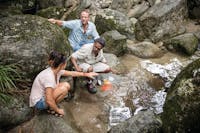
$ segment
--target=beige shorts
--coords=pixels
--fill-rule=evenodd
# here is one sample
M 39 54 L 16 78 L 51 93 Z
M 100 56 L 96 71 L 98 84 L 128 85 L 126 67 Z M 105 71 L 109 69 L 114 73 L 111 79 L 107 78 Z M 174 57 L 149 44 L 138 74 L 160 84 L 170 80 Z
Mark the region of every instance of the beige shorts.
M 91 67 L 92 66 L 93 68 L 93 72 L 103 72 L 108 69 L 109 69 L 109 66 L 107 64 L 100 62 L 97 63 L 92 65 L 91 65 L 86 63 L 79 64 L 79 67 L 83 69 L 83 72 L 87 72 L 90 66 Z

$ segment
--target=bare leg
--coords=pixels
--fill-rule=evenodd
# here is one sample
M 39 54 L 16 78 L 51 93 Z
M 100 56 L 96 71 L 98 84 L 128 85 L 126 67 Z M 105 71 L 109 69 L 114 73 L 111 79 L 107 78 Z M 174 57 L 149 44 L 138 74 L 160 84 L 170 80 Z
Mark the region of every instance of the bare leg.
M 70 89 L 70 87 L 69 83 L 65 82 L 62 83 L 61 82 L 55 90 L 54 89 L 53 96 L 54 98 L 56 103 L 58 103 L 62 101 Z

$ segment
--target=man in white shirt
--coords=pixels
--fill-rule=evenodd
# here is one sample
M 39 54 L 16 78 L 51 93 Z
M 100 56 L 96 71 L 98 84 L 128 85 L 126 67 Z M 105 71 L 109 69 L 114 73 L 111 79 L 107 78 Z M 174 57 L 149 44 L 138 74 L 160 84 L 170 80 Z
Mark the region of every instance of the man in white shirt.
M 106 64 L 106 61 L 103 55 L 103 50 L 102 50 L 105 45 L 105 40 L 101 38 L 99 38 L 95 40 L 93 44 L 86 44 L 81 47 L 78 51 L 74 52 L 71 56 L 71 60 L 74 66 L 76 71 L 81 72 L 91 72 L 106 73 L 111 71 L 111 70 L 110 66 Z M 93 85 L 91 79 L 88 83 L 88 91 L 93 94 L 97 92 L 96 88 Z

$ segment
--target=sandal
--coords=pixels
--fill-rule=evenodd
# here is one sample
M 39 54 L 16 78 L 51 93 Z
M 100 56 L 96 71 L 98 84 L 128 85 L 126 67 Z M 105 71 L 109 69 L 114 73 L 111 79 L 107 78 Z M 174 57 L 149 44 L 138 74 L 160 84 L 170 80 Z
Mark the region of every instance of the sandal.
M 57 117 L 63 117 L 63 115 L 59 114 L 53 110 L 49 109 L 47 111 L 48 113 L 53 115 Z

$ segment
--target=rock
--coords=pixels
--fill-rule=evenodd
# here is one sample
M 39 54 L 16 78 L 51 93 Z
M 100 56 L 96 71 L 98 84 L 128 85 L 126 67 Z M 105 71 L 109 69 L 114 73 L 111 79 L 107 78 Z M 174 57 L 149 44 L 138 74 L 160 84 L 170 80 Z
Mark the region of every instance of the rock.
M 149 10 L 149 7 L 146 1 L 145 1 L 140 4 L 136 5 L 131 9 L 129 11 L 127 15 L 130 19 L 132 17 L 139 18 L 148 8 Z
M 80 4 L 80 8 L 83 9 L 88 9 L 91 5 L 91 3 L 92 5 L 91 0 L 82 0 Z
M 126 36 L 120 34 L 118 31 L 114 30 L 113 31 L 109 31 L 104 33 L 102 36 L 103 37 L 104 37 L 106 41 L 106 45 L 104 49 L 104 52 L 115 54 L 116 56 L 120 56 L 124 54 L 125 54 L 125 53 L 127 49 L 126 40 Z
M 153 112 L 148 110 L 149 111 L 142 111 L 138 113 L 138 114 L 133 117 L 132 117 L 125 122 L 122 123 L 117 125 L 117 126 L 112 127 L 109 133 L 148 133 L 159 132 L 161 131 L 161 127 L 162 125 L 161 121 Z
M 135 55 L 141 58 L 157 58 L 162 57 L 164 53 L 162 51 L 159 47 L 154 44 L 150 42 L 140 42 L 140 43 L 128 45 L 128 50 L 130 53 Z
M 45 19 L 37 16 L 29 15 L 14 15 L 16 16 L 2 18 L 0 22 L 0 31 L 2 31 L 0 34 L 0 60 L 6 64 L 7 62 L 12 63 L 16 63 L 20 65 L 23 72 L 26 78 L 34 78 L 37 73 L 45 68 L 47 64 L 48 55 L 50 51 L 54 50 L 65 53 L 66 57 L 70 55 L 71 48 L 69 44 L 67 44 L 67 39 L 64 33 L 61 28 L 49 22 Z
M 119 73 L 125 73 L 126 71 L 126 66 L 125 68 L 124 64 L 122 64 L 119 60 L 116 55 L 108 53 L 104 53 L 104 56 L 107 62 L 107 63 L 111 68 Z
M 9 95 L 6 103 L 2 103 L 0 100 L 0 129 L 7 130 L 10 128 L 22 123 L 26 121 L 32 117 L 33 110 L 28 106 L 27 102 L 25 102 L 23 97 L 19 97 L 17 98 L 10 96 Z M 27 97 L 26 97 L 27 99 L 29 98 Z
M 111 9 L 119 11 L 125 14 L 127 14 L 129 10 L 130 10 L 132 6 L 133 0 L 122 0 L 124 1 L 120 0 L 114 0 L 116 1 L 112 1 L 111 8 Z
M 173 82 L 171 86 L 167 91 L 167 96 L 166 101 L 164 105 L 164 111 L 162 115 L 161 116 L 163 123 L 163 132 L 199 132 L 200 130 L 200 124 L 199 122 L 200 116 L 199 112 L 200 108 L 200 97 L 199 92 L 200 94 L 200 89 L 198 85 L 192 83 L 193 81 L 193 77 L 194 71 L 198 70 L 200 67 L 200 59 L 198 59 L 190 64 L 181 71 L 177 76 Z
M 0 18 L 11 16 L 16 15 L 22 14 L 22 11 L 20 9 L 14 8 L 9 7 L 8 9 L 0 9 Z
M 113 30 L 117 30 L 120 34 L 125 35 L 129 38 L 134 38 L 134 26 L 131 20 L 124 14 L 118 11 L 109 9 L 103 9 L 100 11 L 98 11 L 96 16 L 95 23 L 97 30 L 100 33 L 98 34 L 103 34 L 104 32 Z
M 66 11 L 66 9 L 65 8 L 53 6 L 54 7 L 50 7 L 37 11 L 36 15 L 46 18 L 50 18 L 61 19 L 61 18 L 64 14 Z
M 64 7 L 64 4 L 62 4 L 66 1 L 64 0 L 55 0 L 57 1 L 53 0 L 38 0 L 38 4 L 40 9 L 44 9 L 52 6 L 60 7 Z
M 200 18 L 200 1 L 198 0 L 191 0 L 187 2 L 188 7 L 189 17 L 195 19 L 195 18 L 198 19 Z
M 42 133 L 46 132 L 47 133 L 78 133 L 77 129 L 74 126 L 72 129 L 72 126 L 69 120 L 68 116 L 64 116 L 64 118 L 60 118 L 46 113 L 47 112 L 40 112 L 40 113 L 34 116 L 31 120 L 27 122 L 22 125 L 18 126 L 15 128 L 7 132 L 10 133 L 18 133 L 19 131 L 24 132 Z
M 169 40 L 165 42 L 166 47 L 170 50 L 174 50 L 185 53 L 185 54 L 190 55 L 195 54 L 193 53 L 197 50 L 198 44 L 198 39 L 194 34 L 190 33 L 185 33 L 187 34 L 180 35 L 170 39 Z
M 177 1 L 171 0 L 165 0 L 153 6 L 142 15 L 138 20 L 136 24 L 135 32 L 135 36 L 137 40 L 142 41 L 146 38 L 148 38 L 154 42 L 154 43 L 159 41 L 162 40 L 181 34 L 185 32 L 185 28 L 182 26 L 181 26 L 184 19 L 185 18 L 187 17 L 187 9 L 186 5 L 185 0 L 175 0 Z

